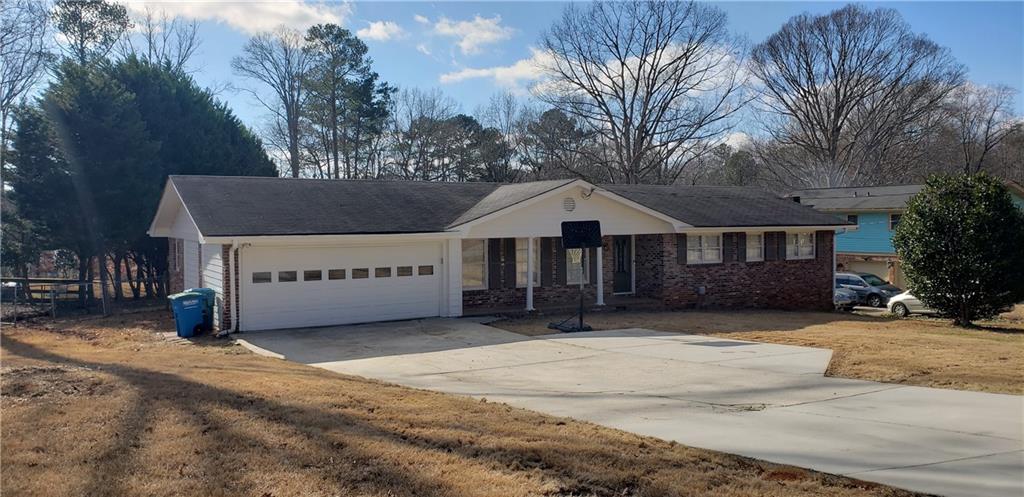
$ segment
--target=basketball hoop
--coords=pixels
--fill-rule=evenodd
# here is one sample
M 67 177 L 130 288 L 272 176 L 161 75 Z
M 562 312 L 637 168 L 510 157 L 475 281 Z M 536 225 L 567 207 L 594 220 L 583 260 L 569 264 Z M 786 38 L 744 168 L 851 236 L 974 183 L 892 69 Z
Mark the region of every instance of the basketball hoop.
M 567 250 L 569 258 L 574 265 L 578 265 L 582 262 L 583 254 L 583 248 L 573 248 Z

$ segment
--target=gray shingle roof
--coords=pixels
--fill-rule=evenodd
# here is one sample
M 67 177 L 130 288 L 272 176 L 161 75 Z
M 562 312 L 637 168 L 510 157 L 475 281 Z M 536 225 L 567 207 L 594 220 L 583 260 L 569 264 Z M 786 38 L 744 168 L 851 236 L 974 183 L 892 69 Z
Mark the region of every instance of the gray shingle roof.
M 440 232 L 553 190 L 573 180 L 558 180 L 516 184 L 354 180 L 323 180 L 253 177 L 199 176 L 170 176 L 172 182 L 203 236 L 250 236 L 348 234 L 380 234 Z M 600 187 L 673 218 L 698 227 L 812 226 L 841 225 L 846 221 L 754 188 L 657 186 L 653 185 L 602 185 Z
M 600 185 L 605 189 L 652 209 L 696 227 L 817 226 L 843 225 L 847 223 L 833 215 L 816 211 L 791 200 L 782 198 L 763 190 L 748 187 L 633 185 Z
M 203 236 L 313 235 L 318 234 L 374 234 L 436 232 L 444 231 L 452 222 L 479 202 L 500 185 L 495 183 L 451 183 L 400 181 L 326 180 L 252 177 L 199 176 L 171 176 L 173 182 Z
M 793 192 L 789 196 L 798 196 L 802 204 L 814 207 L 819 210 L 844 211 L 871 210 L 899 210 L 905 208 L 907 201 L 922 189 L 924 185 L 895 185 L 893 186 L 855 187 L 808 189 Z

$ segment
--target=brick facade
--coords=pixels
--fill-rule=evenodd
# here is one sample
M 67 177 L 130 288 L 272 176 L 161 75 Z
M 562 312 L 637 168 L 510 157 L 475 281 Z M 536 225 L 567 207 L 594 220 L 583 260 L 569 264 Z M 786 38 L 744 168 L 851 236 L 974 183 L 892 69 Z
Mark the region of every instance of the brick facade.
M 818 231 L 815 237 L 815 258 L 803 260 L 785 260 L 784 239 L 780 233 L 781 252 L 777 260 L 741 262 L 742 240 L 741 236 L 723 236 L 724 262 L 709 264 L 686 264 L 679 246 L 681 235 L 671 234 L 636 235 L 634 239 L 635 281 L 635 296 L 660 300 L 667 308 L 768 308 L 802 310 L 832 310 L 832 267 L 833 231 Z M 463 291 L 463 307 L 468 312 L 490 308 L 525 307 L 526 288 L 501 288 Z M 552 284 L 533 288 L 535 306 L 572 304 L 578 299 L 577 285 L 559 285 L 556 278 L 551 278 Z M 613 262 L 612 237 L 604 237 L 602 267 L 606 299 L 613 293 Z M 594 275 L 585 287 L 585 298 L 588 303 L 595 301 L 596 283 Z M 557 273 L 557 264 L 553 264 L 549 271 Z M 502 250 L 502 262 L 506 262 L 506 252 Z

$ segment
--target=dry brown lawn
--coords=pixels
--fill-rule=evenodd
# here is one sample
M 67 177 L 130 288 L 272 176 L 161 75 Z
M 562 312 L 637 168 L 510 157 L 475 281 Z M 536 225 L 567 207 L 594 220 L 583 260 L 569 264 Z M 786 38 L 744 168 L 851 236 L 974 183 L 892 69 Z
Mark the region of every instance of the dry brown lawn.
M 26 496 L 208 496 L 231 495 L 258 496 L 686 496 L 904 496 L 910 493 L 875 484 L 685 446 L 498 404 L 390 385 L 251 354 L 236 346 L 208 339 L 192 344 L 169 343 L 152 332 L 172 329 L 164 312 L 105 319 L 67 320 L 2 331 L 2 468 L 0 494 Z
M 659 312 L 611 312 L 590 314 L 586 321 L 596 329 L 644 328 L 662 331 L 693 333 L 743 340 L 826 348 L 834 351 L 827 375 L 941 388 L 1016 394 L 1024 394 L 1024 316 L 1019 305 L 1017 310 L 991 322 L 980 323 L 983 327 L 976 329 L 965 329 L 952 326 L 947 320 L 917 317 L 903 320 L 838 313 L 818 313 L 767 311 L 706 312 L 702 311 Z M 529 335 L 553 333 L 546 326 L 550 316 L 494 322 L 492 326 Z

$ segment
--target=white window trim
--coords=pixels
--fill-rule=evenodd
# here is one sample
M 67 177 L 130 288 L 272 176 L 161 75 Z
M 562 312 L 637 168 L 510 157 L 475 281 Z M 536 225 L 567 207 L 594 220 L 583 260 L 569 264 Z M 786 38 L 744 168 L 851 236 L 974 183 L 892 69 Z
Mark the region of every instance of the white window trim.
M 808 260 L 816 258 L 816 233 L 812 231 L 810 232 L 790 232 L 786 234 L 786 247 L 785 260 Z M 793 235 L 799 240 L 799 235 L 809 235 L 811 251 L 809 255 L 799 255 L 799 250 L 794 250 L 795 253 L 791 254 L 791 242 Z
M 582 267 L 580 273 L 584 285 L 590 284 L 590 273 L 589 269 L 590 265 L 590 249 L 582 249 L 581 265 Z M 566 286 L 579 285 L 581 281 L 575 281 L 571 279 L 571 268 L 572 264 L 568 251 L 574 249 L 564 249 L 566 252 L 565 256 L 566 264 Z
M 463 290 L 484 290 L 489 288 L 488 273 L 489 262 L 488 259 L 488 239 L 469 239 L 463 241 L 469 241 L 478 240 L 482 242 L 483 246 L 482 280 L 482 284 L 479 286 L 466 286 L 463 279 Z M 463 259 L 459 261 L 465 268 L 463 255 Z
M 748 232 L 746 235 L 746 242 L 744 247 L 745 255 L 745 262 L 763 262 L 765 259 L 765 243 L 764 232 Z M 751 236 L 759 236 L 761 240 L 760 249 L 758 258 L 754 259 L 750 258 L 748 250 L 750 246 L 749 242 Z
M 537 288 L 541 286 L 540 262 L 540 238 L 537 237 L 533 239 L 534 241 L 534 264 L 533 273 L 535 276 L 533 287 Z M 524 261 L 519 260 L 518 246 L 519 240 L 525 240 L 528 242 L 531 238 L 516 238 L 516 288 L 527 288 L 527 281 L 519 282 L 519 269 L 518 264 L 521 262 L 528 264 L 526 258 L 529 254 L 523 253 Z M 528 273 L 530 272 L 528 267 Z
M 717 264 L 722 263 L 724 259 L 723 254 L 723 233 L 713 233 L 711 234 L 697 234 L 687 235 L 686 258 L 687 264 L 692 264 L 696 265 L 703 264 Z M 704 255 L 704 250 L 703 241 L 705 237 L 709 238 L 715 236 L 718 240 L 718 255 L 717 260 L 705 260 Z M 692 260 L 690 254 L 694 248 L 691 243 L 695 237 L 699 243 L 699 260 Z

